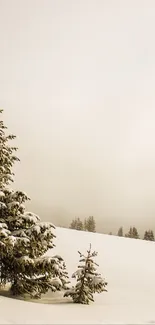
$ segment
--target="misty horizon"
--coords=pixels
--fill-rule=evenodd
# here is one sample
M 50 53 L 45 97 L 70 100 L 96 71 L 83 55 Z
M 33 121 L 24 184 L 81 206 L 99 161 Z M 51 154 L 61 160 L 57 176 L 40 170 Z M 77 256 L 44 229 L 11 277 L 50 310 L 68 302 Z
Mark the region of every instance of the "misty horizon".
M 111 0 L 79 0 L 78 2 L 70 0 L 34 0 L 20 1 L 0 0 L 0 32 L 1 36 L 0 83 L 1 87 L 0 98 L 0 108 L 4 109 L 3 118 L 9 132 L 18 136 L 13 144 L 19 148 L 18 155 L 21 161 L 15 165 L 15 187 L 25 191 L 31 199 L 27 207 L 43 219 L 50 221 L 57 225 L 68 226 L 75 217 L 82 219 L 91 215 L 95 218 L 98 232 L 116 232 L 121 225 L 127 231 L 130 226 L 136 226 L 140 234 L 150 228 L 155 230 L 155 97 L 154 89 L 155 79 L 155 46 L 153 40 L 155 25 L 155 2 L 150 0 L 119 1 Z

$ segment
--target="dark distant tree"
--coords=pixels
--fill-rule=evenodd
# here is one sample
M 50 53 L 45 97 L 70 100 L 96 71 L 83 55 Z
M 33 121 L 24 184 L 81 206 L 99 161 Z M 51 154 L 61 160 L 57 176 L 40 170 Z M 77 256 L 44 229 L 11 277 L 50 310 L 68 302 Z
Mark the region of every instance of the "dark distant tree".
M 83 230 L 83 224 L 79 217 L 77 218 L 76 218 L 73 220 L 72 221 L 69 228 L 72 229 L 79 230 Z
M 134 227 L 132 228 L 131 226 L 129 231 L 125 236 L 125 237 L 137 239 L 139 239 L 139 235 L 136 227 Z
M 123 227 L 120 227 L 118 231 L 118 236 L 123 237 Z
M 148 237 L 148 231 L 145 231 L 143 240 L 149 240 Z
M 150 240 L 153 241 L 154 241 L 154 233 L 151 229 L 150 234 Z
M 83 230 L 83 223 L 78 216 L 77 221 L 77 228 L 75 229 L 79 230 Z
M 149 231 L 145 231 L 144 236 L 144 238 L 142 239 L 149 241 L 154 241 L 154 234 L 152 230 L 147 230 Z
M 139 235 L 136 227 L 133 227 L 133 238 L 135 239 L 139 239 Z
M 72 229 L 76 229 L 77 223 L 76 218 L 72 220 L 70 225 L 69 228 Z
M 134 228 L 130 227 L 129 231 L 126 235 L 125 233 L 125 237 L 132 238 L 133 238 L 133 229 Z
M 96 232 L 96 224 L 93 216 L 89 216 L 86 222 L 87 230 L 87 231 L 92 232 Z
M 150 241 L 154 241 L 154 233 L 151 229 L 149 233 L 149 239 Z
M 71 229 L 82 230 L 90 232 L 96 232 L 96 224 L 93 216 L 89 216 L 88 218 L 85 218 L 84 222 L 81 221 L 79 217 L 72 220 L 72 221 L 69 228 Z
M 87 231 L 87 219 L 85 217 L 83 229 L 85 231 Z
M 109 235 L 112 235 L 112 232 L 109 232 Z

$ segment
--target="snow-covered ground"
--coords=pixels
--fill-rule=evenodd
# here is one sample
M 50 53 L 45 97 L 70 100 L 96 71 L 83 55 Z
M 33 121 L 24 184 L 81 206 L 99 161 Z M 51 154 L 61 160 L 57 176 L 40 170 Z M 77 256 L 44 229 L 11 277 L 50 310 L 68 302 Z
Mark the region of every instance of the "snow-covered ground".
M 78 305 L 73 303 L 69 300 L 62 298 L 61 294 L 53 294 L 49 293 L 36 303 L 18 300 L 0 296 L 0 324 L 105 324 L 111 324 L 115 323 L 124 324 L 148 324 L 155 323 L 155 243 L 106 235 L 83 232 L 61 228 L 57 228 L 55 232 L 57 236 L 55 241 L 56 247 L 50 252 L 52 255 L 56 253 L 60 254 L 65 260 L 70 277 L 75 270 L 78 264 L 79 258 L 78 249 L 84 254 L 88 248 L 90 243 L 92 244 L 92 249 L 98 251 L 97 261 L 99 265 L 99 270 L 108 282 L 108 293 L 104 292 L 95 296 L 95 302 L 88 305 Z

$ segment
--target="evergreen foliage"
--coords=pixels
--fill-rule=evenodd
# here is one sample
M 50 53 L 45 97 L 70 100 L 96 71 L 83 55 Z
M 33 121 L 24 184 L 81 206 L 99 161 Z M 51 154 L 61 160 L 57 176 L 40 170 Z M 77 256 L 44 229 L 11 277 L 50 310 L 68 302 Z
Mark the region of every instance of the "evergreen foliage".
M 102 293 L 100 292 L 106 291 L 107 282 L 101 277 L 101 275 L 96 272 L 96 266 L 98 266 L 99 265 L 94 262 L 94 257 L 98 256 L 97 255 L 97 252 L 91 252 L 91 246 L 90 244 L 90 248 L 87 252 L 86 256 L 78 252 L 80 256 L 80 265 L 79 265 L 77 270 L 72 276 L 72 277 L 77 279 L 77 282 L 75 286 L 71 289 L 67 291 L 66 292 L 64 296 L 67 297 L 72 297 L 74 303 L 87 304 L 89 304 L 90 301 L 94 301 L 93 294 L 97 292 L 98 293 Z
M 32 297 L 39 297 L 50 289 L 54 291 L 67 288 L 68 278 L 64 261 L 60 256 L 48 257 L 43 255 L 49 250 L 54 247 L 53 240 L 55 238 L 54 231 L 55 227 L 52 223 L 42 222 L 38 216 L 30 212 L 26 212 L 24 203 L 29 199 L 27 195 L 20 191 L 14 191 L 9 186 L 10 182 L 13 182 L 13 175 L 12 168 L 15 161 L 20 160 L 13 154 L 18 148 L 9 146 L 9 141 L 14 139 L 16 137 L 12 135 L 5 136 L 5 132 L 6 128 L 3 123 L 3 121 L 0 121 L 0 248 L 1 252 L 0 257 L 0 277 L 1 285 L 5 285 L 7 282 L 11 282 L 11 290 L 14 295 L 28 293 Z
M 15 138 L 15 136 L 10 134 L 10 135 L 5 136 L 5 130 L 8 128 L 4 125 L 3 121 L 0 120 L 0 188 L 3 188 L 5 184 L 6 185 L 10 184 L 10 182 L 13 182 L 13 178 L 14 174 L 12 171 L 12 168 L 15 162 L 20 160 L 19 159 L 14 153 L 17 151 L 17 148 L 9 145 L 10 140 L 16 139 Z M 3 110 L 0 110 L 0 114 L 2 114 Z
M 118 236 L 123 237 L 123 227 L 120 227 L 118 231 Z
M 145 231 L 144 236 L 144 240 L 150 241 L 154 241 L 154 234 L 152 230 L 147 230 L 149 231 Z
M 74 219 L 73 219 L 70 225 L 70 229 L 81 230 L 83 230 L 83 224 L 79 217 Z
M 139 235 L 137 229 L 138 228 L 133 227 L 133 238 L 135 239 L 139 239 Z
M 137 229 L 138 228 L 132 227 L 131 226 L 129 231 L 125 236 L 125 237 L 137 239 L 139 239 L 139 235 Z
M 90 232 L 96 232 L 96 226 L 95 221 L 93 216 L 89 216 L 87 220 L 86 218 L 86 230 Z
M 70 227 L 71 229 L 82 230 L 92 232 L 96 232 L 96 224 L 93 216 L 91 216 L 87 218 L 84 221 L 84 222 L 81 221 L 79 217 L 72 220 L 71 225 L 70 223 Z

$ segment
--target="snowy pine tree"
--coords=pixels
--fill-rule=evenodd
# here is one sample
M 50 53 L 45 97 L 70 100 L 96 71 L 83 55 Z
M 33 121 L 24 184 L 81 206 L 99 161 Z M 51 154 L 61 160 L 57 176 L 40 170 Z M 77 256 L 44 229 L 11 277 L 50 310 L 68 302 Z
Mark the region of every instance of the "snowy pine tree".
M 0 188 L 2 188 L 7 185 L 11 183 L 9 182 L 13 182 L 13 178 L 14 174 L 12 171 L 12 168 L 15 162 L 20 160 L 14 154 L 17 150 L 17 148 L 9 145 L 9 141 L 14 139 L 16 137 L 13 135 L 5 135 L 5 130 L 8 128 L 4 125 L 3 121 L 0 121 Z M 0 110 L 0 114 L 2 114 L 3 110 Z
M 94 262 L 93 258 L 97 256 L 97 252 L 95 252 L 91 253 L 91 246 L 90 244 L 90 248 L 87 252 L 87 256 L 84 255 L 79 252 L 80 256 L 80 266 L 79 264 L 78 269 L 72 276 L 72 277 L 77 279 L 77 284 L 71 289 L 67 291 L 66 292 L 64 296 L 67 297 L 72 297 L 74 303 L 89 304 L 89 301 L 94 301 L 93 294 L 97 292 L 98 293 L 100 293 L 104 291 L 107 291 L 105 287 L 107 286 L 107 282 L 105 282 L 101 275 L 96 272 L 96 266 L 99 266 Z
M 68 277 L 63 259 L 60 256 L 48 257 L 44 255 L 49 249 L 54 247 L 53 240 L 55 236 L 53 232 L 55 228 L 53 224 L 45 222 L 40 222 L 40 218 L 36 215 L 30 212 L 26 212 L 24 204 L 29 199 L 25 193 L 8 188 L 9 183 L 13 180 L 13 174 L 12 169 L 14 162 L 19 159 L 13 154 L 16 148 L 9 146 L 9 140 L 15 139 L 15 136 L 5 136 L 5 127 L 2 121 L 0 121 L 0 247 L 1 251 L 0 258 L 0 276 L 1 284 L 5 285 L 7 282 L 11 283 L 11 290 L 14 295 L 27 293 L 34 297 L 39 297 L 49 289 L 53 291 L 59 290 L 62 288 L 67 289 Z

